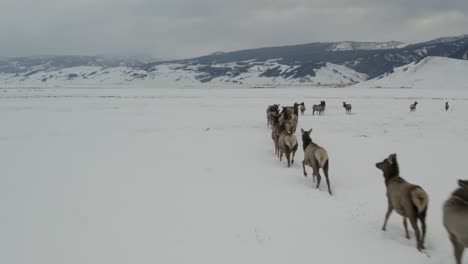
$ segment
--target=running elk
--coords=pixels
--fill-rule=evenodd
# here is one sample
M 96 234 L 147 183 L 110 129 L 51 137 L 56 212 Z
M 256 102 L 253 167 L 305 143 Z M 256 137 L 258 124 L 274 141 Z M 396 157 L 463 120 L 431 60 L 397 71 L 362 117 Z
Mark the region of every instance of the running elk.
M 468 180 L 458 180 L 459 188 L 454 191 L 447 201 L 443 204 L 443 219 L 444 225 L 449 235 L 451 241 L 453 245 L 455 258 L 457 264 L 461 264 L 462 257 L 464 249 L 468 247 Z
M 328 172 L 329 164 L 329 160 L 327 151 L 322 147 L 312 142 L 310 135 L 312 131 L 312 128 L 308 131 L 304 131 L 304 129 L 301 129 L 303 146 L 304 154 L 304 160 L 302 161 L 303 169 L 304 176 L 307 177 L 306 168 L 305 170 L 305 165 L 312 167 L 313 171 L 313 179 L 315 182 L 315 177 L 317 177 L 317 183 L 316 188 L 319 188 L 321 181 L 321 176 L 319 171 L 322 167 L 326 180 L 329 194 L 332 195 L 329 179 Z
M 273 115 L 275 115 L 279 114 L 279 105 L 277 104 L 273 104 L 275 105 L 270 105 L 268 106 L 266 111 L 267 119 L 267 125 L 272 128 L 273 128 Z
M 282 161 L 282 157 L 284 153 L 285 154 L 288 164 L 288 169 L 294 162 L 295 152 L 297 151 L 298 145 L 296 137 L 291 132 L 286 130 L 286 126 L 285 124 L 281 124 L 278 129 L 278 142 L 277 146 L 279 153 L 280 162 Z
M 429 199 L 427 193 L 419 186 L 407 182 L 399 176 L 399 167 L 396 154 L 392 154 L 387 158 L 382 161 L 383 162 L 376 163 L 376 167 L 382 171 L 385 181 L 387 191 L 388 207 L 382 230 L 385 231 L 388 219 L 393 210 L 394 210 L 403 217 L 403 223 L 405 230 L 406 238 L 409 239 L 410 237 L 407 226 L 408 217 L 415 232 L 417 244 L 417 248 L 420 252 L 424 247 L 424 243 L 426 232 L 426 226 L 425 219 L 427 211 Z M 422 229 L 422 237 L 417 224 L 417 220 L 421 221 Z

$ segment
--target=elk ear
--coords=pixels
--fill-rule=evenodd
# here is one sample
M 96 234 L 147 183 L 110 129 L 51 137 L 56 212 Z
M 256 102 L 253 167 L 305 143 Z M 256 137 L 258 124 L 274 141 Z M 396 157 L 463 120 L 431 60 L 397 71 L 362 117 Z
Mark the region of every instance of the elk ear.
M 464 189 L 468 189 L 468 180 L 463 180 L 459 179 L 458 181 L 458 185 L 462 188 Z
M 304 134 L 305 132 L 303 128 L 301 128 L 301 134 Z
M 312 127 L 308 132 L 309 136 L 312 131 Z

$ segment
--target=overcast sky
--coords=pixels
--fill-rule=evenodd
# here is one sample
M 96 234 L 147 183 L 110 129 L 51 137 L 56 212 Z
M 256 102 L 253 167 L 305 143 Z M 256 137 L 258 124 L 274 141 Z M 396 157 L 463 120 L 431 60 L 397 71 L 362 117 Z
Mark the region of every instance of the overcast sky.
M 134 54 L 147 54 L 162 58 L 183 58 L 206 54 L 218 51 L 229 51 L 248 48 L 325 41 L 356 40 L 361 41 L 377 41 L 400 40 L 408 43 L 427 40 L 442 36 L 458 35 L 468 33 L 468 0 L 0 0 L 0 56 L 57 55 Z

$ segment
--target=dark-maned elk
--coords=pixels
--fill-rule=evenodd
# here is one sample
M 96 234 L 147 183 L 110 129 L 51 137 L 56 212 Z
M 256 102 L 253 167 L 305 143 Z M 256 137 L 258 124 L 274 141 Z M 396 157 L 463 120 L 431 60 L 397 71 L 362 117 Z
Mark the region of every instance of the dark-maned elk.
M 312 131 L 312 128 L 308 131 L 304 131 L 304 129 L 301 129 L 303 146 L 304 154 L 304 159 L 302 163 L 304 176 L 307 177 L 306 168 L 305 170 L 305 165 L 312 167 L 313 171 L 313 178 L 315 182 L 315 177 L 317 177 L 317 183 L 316 188 L 319 188 L 321 180 L 321 176 L 319 171 L 322 167 L 326 180 L 329 194 L 332 195 L 329 179 L 328 173 L 329 163 L 329 159 L 327 151 L 322 147 L 312 142 L 310 135 Z
M 315 115 L 315 112 L 318 112 L 319 115 L 324 113 L 325 109 L 326 106 L 325 101 L 321 101 L 319 105 L 313 105 L 312 109 L 313 111 L 313 115 Z
M 279 114 L 279 106 L 278 104 L 268 105 L 266 112 L 267 118 L 267 125 L 272 128 L 273 128 L 272 123 L 272 116 L 276 114 Z
M 288 106 L 282 107 L 283 109 L 282 108 L 282 112 L 283 114 L 286 110 L 287 111 L 292 114 L 298 115 L 299 113 L 299 105 L 301 104 L 296 103 L 295 102 L 293 106 Z
M 390 215 L 394 210 L 403 217 L 403 223 L 405 230 L 406 238 L 410 238 L 407 226 L 408 217 L 415 233 L 417 244 L 417 248 L 420 252 L 424 247 L 424 243 L 426 232 L 426 226 L 425 219 L 428 206 L 429 198 L 426 192 L 419 186 L 407 182 L 399 176 L 399 167 L 396 154 L 392 154 L 381 162 L 376 163 L 376 167 L 382 171 L 385 181 L 387 192 L 388 204 L 388 208 L 382 230 L 386 231 L 386 225 Z M 422 237 L 417 224 L 418 219 L 421 223 L 422 227 Z
M 347 102 L 343 102 L 343 107 L 345 108 L 346 112 L 346 114 L 350 114 L 351 113 L 352 105 L 350 104 L 345 103 Z
M 306 110 L 304 102 L 302 102 L 298 105 L 300 105 L 300 110 L 302 115 L 304 115 L 304 113 Z
M 450 239 L 453 245 L 455 258 L 457 264 L 461 264 L 462 257 L 464 249 L 468 247 L 468 180 L 458 180 L 459 188 L 454 191 L 447 201 L 443 204 L 443 219 L 444 225 L 446 229 L 449 234 Z
M 286 128 L 289 132 L 294 134 L 296 132 L 298 121 L 298 116 L 294 114 L 286 113 Z
M 416 107 L 418 103 L 416 100 L 414 103 L 410 105 L 410 111 L 415 111 L 416 109 Z
M 295 133 L 297 128 L 298 121 L 298 117 L 294 112 L 294 108 L 296 107 L 283 107 L 279 120 L 280 124 L 286 124 L 286 130 L 292 133 Z
M 449 104 L 447 101 L 445 104 L 445 110 L 448 111 L 449 109 Z
M 279 127 L 279 131 L 278 146 L 280 161 L 282 161 L 282 157 L 284 153 L 285 155 L 288 163 L 288 167 L 295 163 L 294 162 L 295 152 L 297 151 L 298 145 L 296 137 L 293 134 L 286 130 L 286 128 L 285 124 L 281 124 Z M 292 158 L 291 156 L 292 153 Z

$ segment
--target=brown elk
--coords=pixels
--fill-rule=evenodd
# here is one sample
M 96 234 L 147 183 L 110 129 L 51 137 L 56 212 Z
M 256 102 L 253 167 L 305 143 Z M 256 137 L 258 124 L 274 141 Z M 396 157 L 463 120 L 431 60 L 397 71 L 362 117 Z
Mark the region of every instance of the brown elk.
M 388 219 L 393 210 L 394 210 L 403 217 L 403 223 L 405 230 L 406 238 L 410 238 L 407 226 L 408 217 L 415 233 L 417 244 L 417 248 L 420 252 L 424 247 L 424 243 L 426 232 L 426 225 L 425 221 L 429 199 L 427 193 L 419 186 L 409 183 L 399 176 L 399 167 L 396 154 L 391 154 L 389 157 L 380 162 L 376 163 L 376 167 L 382 171 L 385 181 L 387 191 L 388 207 L 384 223 L 382 228 L 385 232 Z M 417 220 L 421 221 L 422 229 L 422 237 L 417 224 Z
M 272 128 L 273 128 L 273 115 L 278 114 L 279 114 L 279 106 L 278 104 L 268 105 L 266 112 L 267 118 L 267 125 Z
M 448 111 L 449 109 L 449 104 L 447 101 L 445 104 L 445 110 Z
M 313 115 L 315 115 L 315 112 L 318 112 L 319 115 L 324 113 L 326 105 L 325 101 L 321 101 L 319 105 L 313 105 L 312 109 L 313 111 Z
M 468 247 L 468 180 L 458 180 L 459 189 L 458 187 L 449 198 L 443 205 L 443 219 L 444 225 L 446 229 L 449 234 L 450 239 L 453 245 L 455 258 L 457 264 L 461 264 L 462 257 L 464 249 Z
M 332 195 L 329 179 L 328 173 L 329 163 L 329 159 L 327 151 L 322 147 L 312 142 L 310 135 L 312 131 L 312 128 L 308 131 L 304 131 L 304 129 L 301 129 L 303 145 L 304 155 L 304 160 L 302 161 L 303 169 L 304 176 L 307 177 L 306 168 L 305 170 L 305 165 L 312 167 L 313 171 L 313 178 L 315 182 L 315 177 L 317 177 L 317 183 L 316 188 L 319 188 L 321 181 L 321 176 L 319 171 L 322 167 L 326 180 L 329 194 Z
M 296 137 L 289 131 L 287 131 L 286 126 L 286 124 L 282 123 L 278 128 L 279 135 L 278 140 L 277 149 L 278 147 L 280 161 L 281 163 L 283 154 L 285 154 L 288 163 L 288 167 L 295 163 L 294 162 L 295 152 L 297 151 L 298 145 Z

